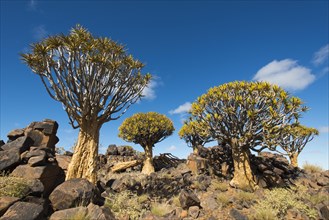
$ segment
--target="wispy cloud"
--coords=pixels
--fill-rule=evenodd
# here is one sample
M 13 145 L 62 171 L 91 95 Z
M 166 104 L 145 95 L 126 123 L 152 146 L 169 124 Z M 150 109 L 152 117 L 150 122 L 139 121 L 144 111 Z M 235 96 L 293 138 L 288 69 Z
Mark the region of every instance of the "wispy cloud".
M 312 59 L 313 64 L 317 66 L 322 64 L 326 61 L 328 61 L 329 53 L 329 44 L 326 45 L 322 47 L 316 52 L 314 53 L 313 60 Z
M 172 145 L 165 150 L 167 150 L 171 152 L 172 151 L 174 151 L 178 148 L 176 146 Z
M 191 106 L 192 106 L 190 102 L 186 102 L 175 109 L 169 111 L 169 114 L 180 114 L 187 113 L 191 110 Z
M 296 60 L 288 59 L 277 61 L 276 59 L 263 67 L 257 72 L 253 78 L 253 80 L 260 81 L 267 81 L 271 83 L 276 84 L 286 89 L 291 90 L 301 90 L 305 88 L 312 83 L 315 79 L 315 75 L 312 74 L 310 69 L 307 68 L 298 64 Z
M 321 126 L 323 127 L 319 127 L 318 129 L 320 133 L 329 133 L 329 126 Z
M 40 25 L 36 27 L 33 30 L 33 36 L 36 40 L 40 40 L 44 38 L 48 35 L 48 31 L 46 30 L 44 25 Z
M 30 0 L 28 3 L 28 9 L 31 10 L 36 10 L 37 8 L 37 1 L 35 0 Z
M 147 87 L 145 87 L 144 91 L 143 89 L 142 95 L 144 96 L 143 99 L 150 100 L 154 100 L 156 98 L 155 89 L 158 85 L 158 82 L 155 80 L 159 78 L 152 78 Z

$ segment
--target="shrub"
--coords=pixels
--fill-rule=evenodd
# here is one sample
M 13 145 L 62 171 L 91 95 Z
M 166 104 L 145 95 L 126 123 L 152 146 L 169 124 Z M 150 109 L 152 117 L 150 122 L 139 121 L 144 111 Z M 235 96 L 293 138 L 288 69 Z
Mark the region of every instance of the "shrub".
M 112 212 L 114 212 L 116 216 L 120 216 L 121 217 L 129 215 L 129 219 L 135 220 L 133 219 L 139 219 L 146 211 L 146 209 L 144 208 L 142 203 L 147 201 L 146 195 L 140 196 L 139 197 L 135 194 L 132 193 L 128 191 L 122 191 L 124 192 L 108 195 L 110 196 L 106 198 L 105 205 L 106 206 L 110 208 Z
M 220 193 L 220 194 L 217 195 L 216 200 L 222 207 L 223 208 L 227 206 L 230 202 L 229 197 L 225 194 Z
M 224 182 L 221 182 L 217 180 L 213 180 L 211 183 L 211 185 L 209 187 L 213 190 L 218 190 L 223 192 L 228 190 L 228 183 Z
M 303 168 L 306 172 L 311 173 L 315 173 L 322 172 L 323 170 L 320 166 L 308 163 L 309 162 L 305 162 L 303 165 Z
M 258 204 L 255 205 L 255 210 L 267 210 L 268 212 L 272 212 L 276 217 L 280 219 L 284 217 L 288 209 L 294 208 L 302 213 L 306 214 L 309 218 L 313 219 L 317 219 L 318 215 L 316 210 L 309 207 L 301 200 L 309 195 L 301 189 L 299 190 L 298 186 L 295 188 L 291 189 L 279 188 L 275 188 L 271 190 L 265 190 L 263 199 L 258 200 Z M 260 215 L 263 213 L 256 213 L 258 212 L 254 213 Z
M 15 177 L 6 176 L 2 174 L 0 177 L 0 197 L 4 196 L 8 196 L 22 198 L 28 194 L 30 188 L 28 184 L 26 179 Z
M 157 216 L 162 217 L 167 214 L 170 213 L 173 208 L 169 205 L 165 203 L 161 203 L 156 202 L 152 203 L 151 208 L 151 213 Z
M 235 196 L 236 200 L 242 202 L 240 203 L 245 202 L 249 203 L 255 201 L 257 197 L 256 196 L 254 193 L 242 191 L 238 191 L 240 192 L 235 193 L 234 198 Z

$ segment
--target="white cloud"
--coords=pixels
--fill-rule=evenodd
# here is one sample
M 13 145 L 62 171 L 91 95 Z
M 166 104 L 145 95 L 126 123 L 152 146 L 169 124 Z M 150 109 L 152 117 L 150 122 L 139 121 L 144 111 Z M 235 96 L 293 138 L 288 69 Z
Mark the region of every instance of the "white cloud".
M 329 126 L 321 126 L 323 127 L 319 127 L 319 129 L 318 129 L 320 133 L 329 133 Z
M 33 30 L 33 36 L 36 40 L 40 40 L 44 38 L 48 35 L 48 32 L 46 30 L 44 25 L 40 25 L 36 27 Z
M 191 109 L 192 104 L 189 102 L 187 102 L 181 105 L 177 108 L 173 110 L 170 110 L 169 113 L 172 114 L 180 114 L 189 112 Z
M 312 62 L 316 65 L 318 65 L 323 64 L 327 59 L 328 61 L 329 53 L 329 44 L 326 45 L 321 48 L 316 52 L 314 54 Z
M 253 80 L 260 81 L 267 81 L 271 83 L 276 84 L 286 89 L 291 90 L 301 90 L 305 88 L 312 83 L 315 79 L 315 75 L 312 74 L 310 69 L 302 66 L 298 65 L 297 61 L 289 59 L 285 59 L 279 61 L 275 60 L 263 67 L 257 72 L 253 78 Z
M 174 151 L 178 148 L 176 146 L 172 145 L 170 147 L 165 150 L 172 151 Z
M 156 88 L 158 84 L 155 80 L 156 79 L 151 79 L 151 80 L 148 85 L 149 86 L 145 87 L 142 93 L 143 97 L 143 99 L 152 100 L 156 98 L 155 90 L 155 86 Z

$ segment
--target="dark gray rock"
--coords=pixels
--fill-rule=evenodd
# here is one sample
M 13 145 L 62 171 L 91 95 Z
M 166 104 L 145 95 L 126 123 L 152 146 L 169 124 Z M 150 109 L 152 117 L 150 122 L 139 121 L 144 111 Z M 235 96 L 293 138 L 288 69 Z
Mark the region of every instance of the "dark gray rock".
M 323 176 L 320 177 L 316 179 L 318 180 L 316 180 L 318 185 L 321 186 L 328 186 L 329 184 L 329 178 L 325 177 L 321 177 Z
M 180 194 L 179 195 L 179 199 L 181 206 L 183 209 L 187 209 L 192 206 L 200 206 L 200 201 L 194 192 L 190 190 L 184 190 L 186 189 L 182 190 Z
M 24 202 L 17 202 L 11 206 L 10 207 L 0 219 L 3 220 L 23 220 L 21 219 L 28 220 L 39 220 L 44 219 L 44 211 L 43 206 L 37 204 Z
M 0 140 L 0 150 L 2 150 L 2 148 L 1 147 L 6 144 L 5 143 L 3 140 Z
M 248 220 L 248 218 L 237 210 L 233 208 L 230 210 L 230 215 L 233 219 L 238 220 Z
M 118 149 L 116 145 L 109 145 L 106 152 L 106 155 L 118 155 Z
M 13 150 L 0 151 L 0 171 L 6 171 L 14 169 L 15 167 L 19 165 L 21 160 L 20 157 L 20 153 L 18 149 L 11 149 Z
M 13 176 L 20 177 L 28 179 L 39 179 L 42 183 L 44 187 L 44 195 L 46 196 L 58 185 L 64 181 L 65 177 L 64 171 L 59 167 L 59 166 L 50 164 L 46 166 L 42 166 L 32 167 L 28 165 L 21 165 L 17 167 L 16 168 L 12 173 L 11 175 Z
M 323 219 L 328 220 L 329 220 L 329 207 L 327 205 L 323 205 L 320 209 L 320 213 L 321 213 Z
M 133 189 L 137 187 L 138 183 L 132 176 L 128 175 L 125 175 L 115 180 L 114 181 L 111 186 L 112 189 L 117 192 L 121 192 L 128 189 Z
M 44 155 L 32 157 L 28 160 L 28 164 L 32 167 L 41 166 L 46 165 L 46 158 L 45 153 Z
M 47 135 L 56 134 L 58 127 L 58 123 L 55 121 L 48 119 L 43 120 L 45 121 L 39 122 L 35 122 L 33 125 L 33 127 L 34 129 L 42 131 L 43 133 Z
M 32 139 L 30 137 L 24 136 L 22 137 L 20 137 L 13 141 L 6 144 L 1 147 L 4 151 L 9 150 L 15 149 L 19 151 L 19 153 L 21 153 L 25 151 L 29 150 L 30 146 L 34 143 Z
M 108 207 L 103 206 L 101 207 L 92 203 L 90 203 L 87 208 L 88 210 L 88 217 L 93 220 L 115 220 L 115 216 L 114 215 Z
M 56 187 L 50 195 L 49 198 L 52 204 L 54 210 L 61 210 L 70 208 L 77 205 L 81 205 L 85 206 L 89 204 L 90 202 L 94 202 L 98 203 L 100 199 L 100 195 L 96 187 L 92 183 L 85 179 L 71 179 L 67 181 Z
M 59 220 L 70 219 L 74 219 L 78 217 L 80 217 L 80 219 L 88 219 L 87 217 L 88 211 L 87 207 L 74 207 L 76 208 L 72 208 L 56 211 L 50 216 L 49 220 Z

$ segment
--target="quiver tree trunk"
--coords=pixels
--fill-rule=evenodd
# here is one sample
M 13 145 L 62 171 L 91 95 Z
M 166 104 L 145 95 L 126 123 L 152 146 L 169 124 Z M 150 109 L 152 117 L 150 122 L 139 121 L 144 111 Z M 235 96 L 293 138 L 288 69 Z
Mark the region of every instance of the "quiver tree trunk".
M 145 158 L 143 166 L 142 171 L 143 174 L 147 174 L 148 175 L 155 171 L 153 164 L 153 152 L 152 145 L 148 145 L 144 147 L 145 154 Z
M 239 144 L 234 144 L 232 147 L 232 155 L 234 166 L 234 176 L 230 183 L 231 186 L 237 188 L 249 190 L 254 190 L 256 187 L 256 183 L 254 179 L 252 171 L 250 165 L 250 160 L 249 158 L 250 152 L 249 148 L 244 148 L 237 145 Z
M 293 153 L 289 155 L 290 163 L 293 167 L 298 167 L 298 153 L 296 152 L 297 153 Z
M 78 138 L 77 143 L 74 149 L 74 153 L 71 162 L 70 162 L 66 176 L 66 180 L 74 178 L 84 178 L 95 184 L 97 180 L 97 173 L 98 154 L 99 134 L 100 126 L 90 123 L 90 126 L 86 126 L 80 127 L 79 135 Z

